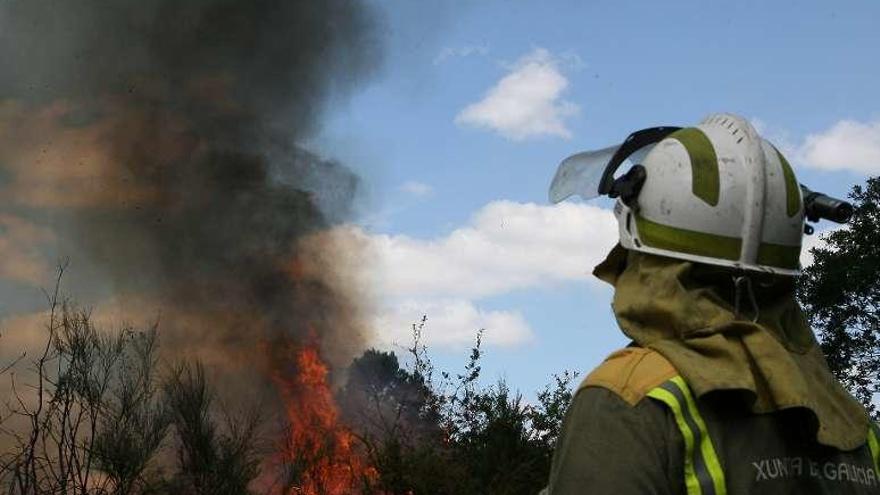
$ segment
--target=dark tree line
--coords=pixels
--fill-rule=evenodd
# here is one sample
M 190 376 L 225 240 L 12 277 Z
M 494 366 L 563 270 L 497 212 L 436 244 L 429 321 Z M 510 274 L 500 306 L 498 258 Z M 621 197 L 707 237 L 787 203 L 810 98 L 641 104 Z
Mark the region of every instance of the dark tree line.
M 424 321 L 414 326 L 414 345 L 408 350 L 410 365 L 402 369 L 396 354 L 369 350 L 352 364 L 348 385 L 342 394 L 342 407 L 367 449 L 370 459 L 380 474 L 380 491 L 390 494 L 523 494 L 534 495 L 544 487 L 548 478 L 551 458 L 566 407 L 571 399 L 571 382 L 575 375 L 568 372 L 555 376 L 553 382 L 537 394 L 537 404 L 528 404 L 502 380 L 488 386 L 480 386 L 481 333 L 477 332 L 476 341 L 464 370 L 457 374 L 435 370 L 420 338 Z

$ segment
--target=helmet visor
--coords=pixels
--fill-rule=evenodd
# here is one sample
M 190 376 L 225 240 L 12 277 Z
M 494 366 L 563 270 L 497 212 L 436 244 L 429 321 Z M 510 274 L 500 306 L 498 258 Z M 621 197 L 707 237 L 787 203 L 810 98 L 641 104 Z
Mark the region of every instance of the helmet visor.
M 597 150 L 581 152 L 570 156 L 561 162 L 557 170 L 549 190 L 549 200 L 555 204 L 575 195 L 587 200 L 600 196 L 599 188 L 604 174 L 609 163 L 623 144 L 619 144 Z M 626 160 L 632 164 L 639 164 L 656 143 L 651 143 L 631 153 Z

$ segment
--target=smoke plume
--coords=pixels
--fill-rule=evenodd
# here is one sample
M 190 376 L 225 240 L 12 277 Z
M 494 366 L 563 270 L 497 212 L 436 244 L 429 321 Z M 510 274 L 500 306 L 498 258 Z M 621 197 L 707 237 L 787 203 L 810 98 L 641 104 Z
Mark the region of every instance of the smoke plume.
M 253 367 L 267 366 L 277 372 L 285 363 L 276 342 L 316 340 L 330 362 L 341 363 L 363 344 L 364 328 L 359 318 L 360 296 L 335 272 L 352 263 L 334 263 L 332 254 L 354 250 L 324 232 L 350 215 L 359 179 L 341 163 L 319 157 L 301 146 L 319 130 L 327 102 L 346 94 L 369 77 L 380 60 L 380 45 L 374 12 L 353 0 L 290 1 L 280 0 L 7 0 L 0 4 L 0 202 L 3 222 L 51 230 L 60 247 L 43 251 L 69 256 L 73 264 L 68 286 L 75 290 L 86 284 L 94 293 L 130 301 L 147 301 L 160 312 L 164 348 L 199 357 L 242 378 Z M 259 378 L 238 379 L 240 386 L 260 387 Z

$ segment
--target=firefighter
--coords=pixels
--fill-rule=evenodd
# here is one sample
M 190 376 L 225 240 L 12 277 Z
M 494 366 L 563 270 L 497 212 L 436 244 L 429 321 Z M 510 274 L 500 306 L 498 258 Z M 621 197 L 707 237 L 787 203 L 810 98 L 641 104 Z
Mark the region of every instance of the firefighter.
M 611 355 L 587 376 L 573 396 L 555 452 L 547 490 L 550 495 L 599 494 L 638 495 L 853 494 L 880 494 L 878 433 L 862 406 L 833 378 L 794 294 L 803 232 L 813 230 L 804 220 L 832 219 L 844 222 L 852 212 L 850 204 L 801 188 L 787 159 L 742 117 L 715 113 L 691 128 L 654 128 L 634 133 L 621 146 L 576 155 L 562 163 L 550 191 L 554 203 L 574 193 L 587 197 L 604 194 L 617 199 L 614 210 L 619 226 L 619 243 L 592 273 L 614 287 L 612 308 L 621 329 L 633 343 Z M 614 171 L 627 159 L 637 164 L 617 178 Z

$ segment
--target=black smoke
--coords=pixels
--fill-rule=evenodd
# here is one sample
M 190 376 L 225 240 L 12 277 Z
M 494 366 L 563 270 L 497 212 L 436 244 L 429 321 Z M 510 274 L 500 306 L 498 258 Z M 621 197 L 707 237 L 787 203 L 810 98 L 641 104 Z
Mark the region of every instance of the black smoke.
M 99 282 L 121 298 L 136 294 L 159 302 L 166 347 L 197 351 L 218 363 L 267 359 L 274 342 L 318 338 L 324 348 L 361 342 L 356 296 L 328 283 L 318 270 L 304 270 L 300 241 L 349 217 L 359 178 L 341 163 L 317 156 L 302 146 L 321 129 L 321 118 L 330 102 L 346 95 L 372 75 L 380 61 L 381 43 L 376 14 L 361 2 L 349 0 L 3 0 L 0 5 L 0 108 L 7 108 L 0 126 L 18 129 L 20 146 L 60 150 L 64 158 L 45 165 L 29 149 L 0 151 L 0 181 L 8 197 L 0 205 L 19 214 L 50 223 L 59 232 L 60 252 L 73 260 L 87 260 Z M 30 201 L 21 170 L 44 167 L 50 200 Z M 77 175 L 77 166 L 92 172 Z M 322 267 L 334 270 L 332 261 Z

